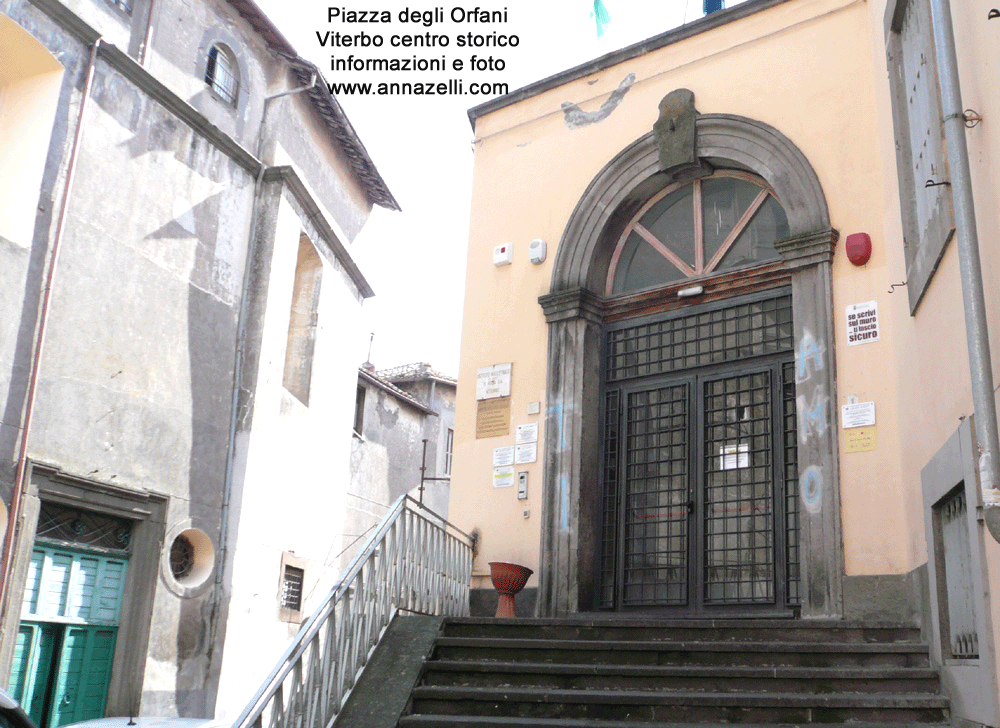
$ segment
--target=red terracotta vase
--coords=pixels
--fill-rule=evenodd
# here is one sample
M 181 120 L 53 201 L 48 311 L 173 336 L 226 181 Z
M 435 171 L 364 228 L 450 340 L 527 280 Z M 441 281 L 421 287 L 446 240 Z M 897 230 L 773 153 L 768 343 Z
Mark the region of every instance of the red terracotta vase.
M 491 581 L 499 596 L 499 602 L 495 616 L 505 618 L 516 617 L 514 596 L 522 590 L 533 571 L 525 566 L 503 562 L 489 562 L 491 569 Z

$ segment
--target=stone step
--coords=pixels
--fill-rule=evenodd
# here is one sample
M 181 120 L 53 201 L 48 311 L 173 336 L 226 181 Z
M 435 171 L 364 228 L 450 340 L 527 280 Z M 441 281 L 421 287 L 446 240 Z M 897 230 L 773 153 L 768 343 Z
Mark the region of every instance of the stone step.
M 916 627 L 887 622 L 860 623 L 825 620 L 737 620 L 695 620 L 635 618 L 630 619 L 589 617 L 572 619 L 535 619 L 449 618 L 443 626 L 442 635 L 453 637 L 615 640 L 675 639 L 685 641 L 736 641 L 869 642 L 920 642 L 920 631 Z
M 701 693 L 690 691 L 558 690 L 543 688 L 499 688 L 417 686 L 412 695 L 412 713 L 464 716 L 491 716 L 592 719 L 644 722 L 723 723 L 817 723 L 872 722 L 899 724 L 940 723 L 946 719 L 947 699 L 934 695 L 899 693 L 867 694 L 808 694 L 784 693 L 764 694 L 747 692 Z
M 703 666 L 689 665 L 675 666 L 604 664 L 597 665 L 478 661 L 451 661 L 437 660 L 426 663 L 421 684 L 434 686 L 529 687 L 557 689 L 688 690 L 703 692 L 743 691 L 747 692 L 822 693 L 870 693 L 877 692 L 938 694 L 940 687 L 937 673 L 929 668 L 881 667 L 874 668 L 860 667 L 827 668 L 823 667 Z
M 450 715 L 421 714 L 403 716 L 399 722 L 399 728 L 454 728 L 467 726 L 471 728 L 639 728 L 705 728 L 705 724 L 630 720 L 608 720 L 560 718 L 544 718 L 516 716 Z M 800 728 L 800 723 L 743 723 L 739 728 Z M 885 723 L 855 722 L 850 724 L 849 728 L 886 728 Z M 940 723 L 914 723 L 909 725 L 921 728 L 950 728 L 950 724 L 946 722 Z M 834 723 L 811 723 L 810 728 L 844 728 L 844 724 Z M 893 724 L 893 728 L 901 728 L 905 723 Z
M 923 667 L 928 666 L 928 646 L 921 642 L 859 643 L 827 642 L 805 643 L 754 640 L 741 642 L 730 641 L 620 640 L 570 640 L 438 637 L 432 659 L 510 662 L 539 662 L 573 664 L 698 665 L 841 667 L 850 666 Z

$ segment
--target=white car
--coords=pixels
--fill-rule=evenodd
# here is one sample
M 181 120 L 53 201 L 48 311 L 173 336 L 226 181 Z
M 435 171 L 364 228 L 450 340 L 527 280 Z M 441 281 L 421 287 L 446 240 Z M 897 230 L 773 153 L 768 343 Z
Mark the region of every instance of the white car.
M 158 717 L 108 717 L 78 722 L 62 726 L 62 728 L 231 728 L 231 721 L 202 718 Z

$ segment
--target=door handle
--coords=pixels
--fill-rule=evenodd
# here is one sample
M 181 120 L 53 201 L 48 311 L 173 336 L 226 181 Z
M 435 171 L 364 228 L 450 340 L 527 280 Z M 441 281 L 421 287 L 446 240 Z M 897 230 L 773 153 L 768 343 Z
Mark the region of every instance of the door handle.
M 693 514 L 695 510 L 695 501 L 692 499 L 687 502 L 687 510 L 688 514 Z

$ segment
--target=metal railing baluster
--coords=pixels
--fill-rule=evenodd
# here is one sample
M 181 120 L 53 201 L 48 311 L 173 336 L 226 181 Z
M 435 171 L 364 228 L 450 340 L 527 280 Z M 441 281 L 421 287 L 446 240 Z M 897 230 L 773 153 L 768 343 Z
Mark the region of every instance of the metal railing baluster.
M 472 557 L 471 537 L 411 498 L 403 495 L 393 506 L 326 598 L 301 628 L 297 636 L 259 690 L 232 725 L 237 728 L 301 728 L 331 728 L 363 668 L 392 619 L 400 610 L 448 616 L 468 616 Z

